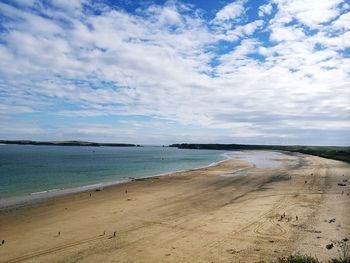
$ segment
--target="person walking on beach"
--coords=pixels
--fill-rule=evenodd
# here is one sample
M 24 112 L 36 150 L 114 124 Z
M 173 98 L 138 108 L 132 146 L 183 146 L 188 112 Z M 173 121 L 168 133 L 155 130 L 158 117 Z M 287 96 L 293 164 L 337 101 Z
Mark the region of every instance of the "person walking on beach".
M 296 216 L 296 221 L 298 221 L 298 216 Z
M 61 232 L 60 234 L 60 230 L 58 233 L 58 236 L 60 236 Z
M 113 236 L 114 237 L 116 237 L 116 231 L 114 231 Z
M 2 245 L 4 245 L 5 241 L 6 240 L 2 240 L 1 246 Z

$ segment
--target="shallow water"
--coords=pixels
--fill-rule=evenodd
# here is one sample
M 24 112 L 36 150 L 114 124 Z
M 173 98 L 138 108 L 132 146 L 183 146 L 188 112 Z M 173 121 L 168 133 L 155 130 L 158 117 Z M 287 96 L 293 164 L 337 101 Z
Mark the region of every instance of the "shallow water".
M 129 181 L 133 178 L 146 177 L 202 167 L 227 159 L 238 159 L 252 163 L 255 168 L 247 168 L 232 174 L 228 174 L 225 176 L 245 175 L 250 169 L 261 168 L 276 168 L 282 164 L 278 160 L 283 154 L 278 152 L 268 151 L 228 151 L 179 149 L 167 147 L 88 147 L 60 146 L 34 146 L 12 145 L 0 145 L 0 207 L 5 207 L 75 192 L 79 192 L 104 187 L 110 185 Z
M 79 190 L 106 185 L 112 183 L 121 182 L 135 178 L 144 177 L 181 170 L 191 169 L 207 165 L 225 159 L 222 151 L 206 150 L 188 150 L 165 147 L 97 147 L 50 146 L 0 145 L 0 202 L 9 197 L 28 196 L 29 200 L 41 195 L 50 196 L 74 188 Z
M 249 151 L 234 151 L 225 153 L 229 158 L 243 160 L 251 163 L 255 165 L 256 168 L 275 168 L 281 165 L 281 162 L 277 159 L 282 157 L 284 155 L 283 154 L 279 152 L 258 150 L 260 151 L 247 150 Z

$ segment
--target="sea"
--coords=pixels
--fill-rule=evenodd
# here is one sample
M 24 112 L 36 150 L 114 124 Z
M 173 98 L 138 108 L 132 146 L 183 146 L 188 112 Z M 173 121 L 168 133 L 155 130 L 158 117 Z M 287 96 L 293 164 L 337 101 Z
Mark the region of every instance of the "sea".
M 150 146 L 138 147 L 98 147 L 76 146 L 42 146 L 20 145 L 0 145 L 0 207 L 6 207 L 42 198 L 103 187 L 110 185 L 129 181 L 133 179 L 165 174 L 172 172 L 193 169 L 214 164 L 228 158 L 223 151 L 180 149 L 169 147 Z

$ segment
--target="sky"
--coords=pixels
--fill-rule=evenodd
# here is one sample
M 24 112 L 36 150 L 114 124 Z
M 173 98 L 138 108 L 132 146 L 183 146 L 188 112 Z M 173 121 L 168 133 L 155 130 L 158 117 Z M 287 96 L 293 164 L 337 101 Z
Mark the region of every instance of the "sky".
M 197 143 L 295 144 L 312 145 L 350 145 L 350 0 L 267 0 L 207 1 L 197 0 L 143 1 L 121 0 L 110 1 L 68 0 L 1 0 L 0 8 L 0 139 L 65 140 L 84 140 L 100 142 L 122 142 L 146 144 Z

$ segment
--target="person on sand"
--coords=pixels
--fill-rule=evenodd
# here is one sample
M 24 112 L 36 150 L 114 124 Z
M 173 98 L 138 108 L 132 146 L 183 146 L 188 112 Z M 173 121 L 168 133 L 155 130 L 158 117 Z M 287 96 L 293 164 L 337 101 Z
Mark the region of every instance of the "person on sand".
M 114 231 L 113 237 L 116 237 L 116 231 Z
M 298 221 L 298 216 L 296 216 L 296 221 Z
M 2 240 L 1 246 L 2 245 L 4 245 L 5 241 L 6 240 Z
M 126 188 L 125 193 L 126 195 L 128 192 Z
M 59 230 L 58 235 L 59 237 L 61 233 L 61 232 Z

